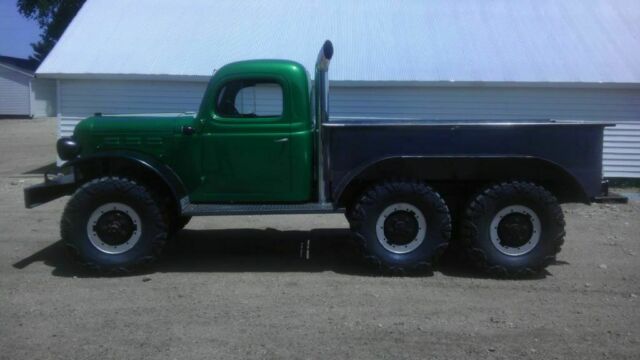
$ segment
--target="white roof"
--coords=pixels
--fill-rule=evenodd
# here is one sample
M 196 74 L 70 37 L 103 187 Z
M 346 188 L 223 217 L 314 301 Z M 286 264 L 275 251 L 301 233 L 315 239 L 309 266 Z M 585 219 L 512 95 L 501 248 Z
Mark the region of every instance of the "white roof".
M 88 0 L 37 72 L 40 77 L 166 77 L 170 78 L 209 77 L 215 69 L 233 61 L 263 58 L 278 58 L 299 61 L 312 72 L 317 53 L 324 40 L 329 39 L 334 43 L 335 53 L 329 76 L 333 81 L 478 82 L 640 83 L 640 0 L 433 0 L 429 1 L 357 0 L 256 0 L 250 1 L 212 0 Z

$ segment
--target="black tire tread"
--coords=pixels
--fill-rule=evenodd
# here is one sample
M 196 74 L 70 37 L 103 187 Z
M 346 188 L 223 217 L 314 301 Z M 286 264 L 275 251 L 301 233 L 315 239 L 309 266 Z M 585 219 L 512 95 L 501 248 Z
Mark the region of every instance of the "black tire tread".
M 104 273 L 116 274 L 129 273 L 148 266 L 156 261 L 160 256 L 167 241 L 167 226 L 164 213 L 166 209 L 158 204 L 162 203 L 156 195 L 134 181 L 125 177 L 107 176 L 88 181 L 75 191 L 71 198 L 64 208 L 60 226 L 61 237 L 65 245 L 74 258 L 83 266 L 93 271 Z M 132 263 L 125 266 L 114 267 L 101 265 L 83 258 L 71 238 L 72 234 L 72 222 L 83 210 L 80 205 L 84 198 L 94 196 L 98 190 L 103 191 L 103 187 L 113 191 L 132 194 L 143 201 L 143 205 L 154 212 L 153 217 L 157 220 L 155 224 L 161 230 L 153 240 L 152 251 L 148 254 L 141 256 Z
M 472 200 L 465 211 L 464 218 L 462 222 L 461 241 L 466 250 L 466 254 L 475 267 L 488 274 L 496 277 L 517 278 L 535 275 L 540 273 L 548 266 L 556 261 L 556 256 L 561 250 L 564 241 L 565 233 L 564 229 L 565 225 L 564 215 L 555 196 L 541 186 L 525 181 L 501 182 L 485 189 Z M 540 201 L 550 213 L 552 218 L 555 223 L 557 231 L 551 238 L 552 245 L 552 251 L 538 263 L 518 269 L 511 269 L 504 266 L 489 263 L 483 249 L 474 245 L 478 243 L 477 237 L 478 231 L 473 221 L 482 215 L 489 199 L 496 199 L 506 193 L 517 194 L 526 193 Z
M 406 274 L 431 272 L 436 260 L 444 251 L 448 245 L 451 234 L 451 217 L 448 209 L 444 201 L 440 195 L 425 184 L 416 180 L 411 180 L 404 179 L 400 180 L 387 180 L 374 185 L 364 192 L 351 208 L 347 218 L 350 223 L 350 227 L 354 235 L 358 238 L 361 249 L 361 253 L 365 262 L 381 271 L 393 274 Z M 407 188 L 431 202 L 438 205 L 437 212 L 447 217 L 441 227 L 442 231 L 442 235 L 447 241 L 439 245 L 433 257 L 432 258 L 417 262 L 409 267 L 405 266 L 387 264 L 380 258 L 368 249 L 368 245 L 363 232 L 363 225 L 364 221 L 367 216 L 367 208 L 378 202 L 380 198 L 387 194 L 406 190 Z

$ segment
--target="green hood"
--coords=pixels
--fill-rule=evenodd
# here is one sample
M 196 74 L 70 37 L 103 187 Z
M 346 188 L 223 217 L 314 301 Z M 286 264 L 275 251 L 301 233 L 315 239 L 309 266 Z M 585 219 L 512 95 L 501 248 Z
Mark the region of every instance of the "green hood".
M 125 115 L 95 116 L 84 119 L 76 126 L 73 137 L 79 144 L 81 148 L 81 155 L 86 156 L 97 152 L 112 151 L 132 151 L 146 153 L 150 155 L 157 156 L 167 153 L 171 144 L 171 138 L 175 135 L 180 134 L 182 127 L 186 125 L 194 125 L 194 114 L 156 114 L 154 115 Z
M 179 131 L 182 125 L 191 124 L 194 118 L 194 114 L 181 114 L 159 115 L 123 115 L 95 116 L 87 118 L 80 122 L 76 128 L 74 135 L 81 135 L 88 131 L 94 134 L 138 134 L 142 133 L 157 134 L 162 133 L 167 134 L 175 131 Z

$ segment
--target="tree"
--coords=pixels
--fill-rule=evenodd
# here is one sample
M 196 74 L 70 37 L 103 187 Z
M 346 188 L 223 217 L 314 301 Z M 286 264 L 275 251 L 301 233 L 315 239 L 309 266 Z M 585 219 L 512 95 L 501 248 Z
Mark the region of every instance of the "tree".
M 20 13 L 27 18 L 32 19 L 37 21 L 41 29 L 40 41 L 30 44 L 34 52 L 29 58 L 41 63 L 62 35 L 68 25 L 85 2 L 85 0 L 17 0 L 17 5 Z

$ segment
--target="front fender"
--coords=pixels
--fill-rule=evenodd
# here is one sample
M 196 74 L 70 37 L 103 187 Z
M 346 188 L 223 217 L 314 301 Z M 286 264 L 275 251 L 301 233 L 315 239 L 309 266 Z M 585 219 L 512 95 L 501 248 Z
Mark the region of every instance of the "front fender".
M 155 175 L 169 190 L 178 209 L 182 209 L 181 202 L 187 200 L 188 193 L 186 187 L 179 177 L 170 167 L 153 157 L 145 154 L 129 151 L 112 151 L 108 152 L 103 152 L 81 157 L 67 162 L 63 166 L 63 168 L 72 167 L 78 181 L 82 180 L 79 175 L 77 170 L 93 165 L 110 161 L 117 161 L 139 167 Z

